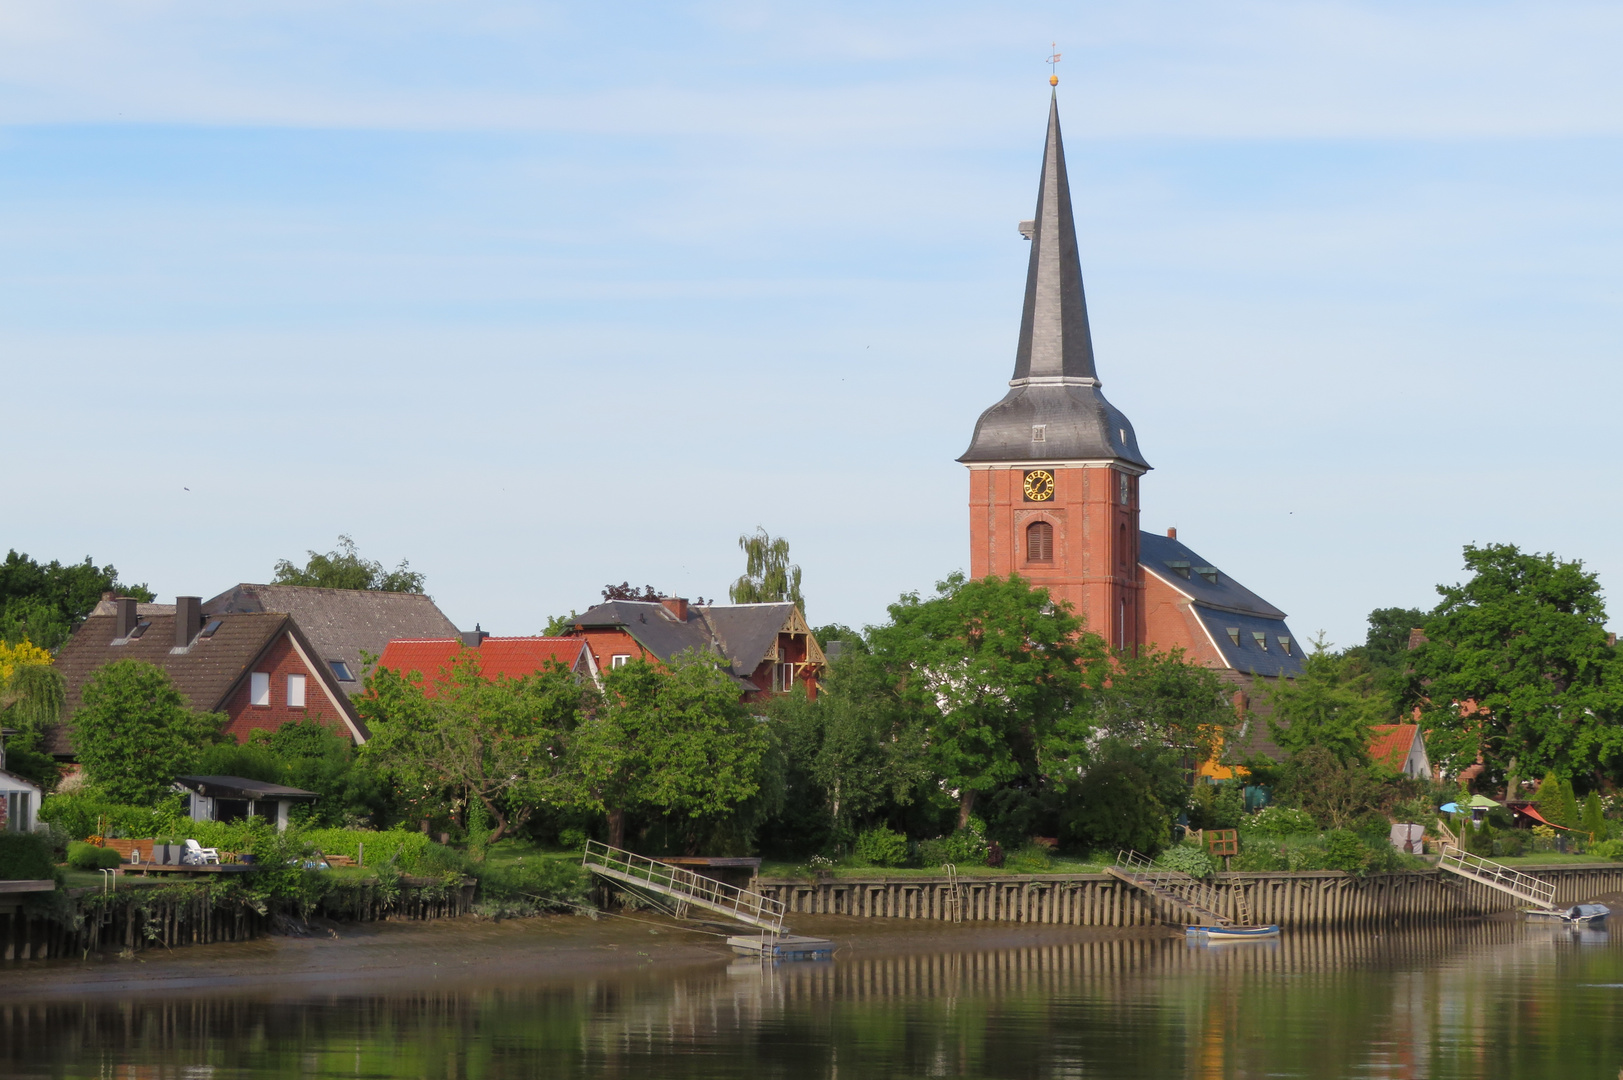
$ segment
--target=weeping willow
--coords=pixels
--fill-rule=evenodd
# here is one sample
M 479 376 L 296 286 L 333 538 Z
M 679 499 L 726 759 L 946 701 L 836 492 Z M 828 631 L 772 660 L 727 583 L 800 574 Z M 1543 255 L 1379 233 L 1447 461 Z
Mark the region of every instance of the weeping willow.
M 65 700 L 65 688 L 62 676 L 53 666 L 42 664 L 18 664 L 0 689 L 0 726 L 16 729 L 22 736 L 19 743 L 32 742 L 32 737 L 41 736 L 61 721 Z

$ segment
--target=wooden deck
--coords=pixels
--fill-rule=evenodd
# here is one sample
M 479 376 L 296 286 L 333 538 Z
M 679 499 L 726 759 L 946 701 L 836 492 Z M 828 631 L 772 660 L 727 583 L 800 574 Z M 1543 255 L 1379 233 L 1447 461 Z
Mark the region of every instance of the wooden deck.
M 147 876 L 151 874 L 177 874 L 190 876 L 205 875 L 229 875 L 247 873 L 255 869 L 255 864 L 193 865 L 173 865 L 150 863 L 122 864 L 118 869 L 125 874 L 137 874 L 141 876 Z

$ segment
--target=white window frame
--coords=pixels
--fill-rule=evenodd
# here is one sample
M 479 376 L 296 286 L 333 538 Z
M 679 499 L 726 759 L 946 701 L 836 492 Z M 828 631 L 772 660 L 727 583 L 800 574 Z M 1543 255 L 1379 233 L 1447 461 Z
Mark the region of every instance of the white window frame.
M 632 658 L 631 654 L 615 654 L 611 656 L 610 663 L 611 669 L 618 668 L 625 666 L 631 662 Z
M 306 704 L 306 676 L 302 674 L 288 674 L 286 678 L 286 700 L 289 708 L 304 708 Z
M 250 705 L 254 706 L 267 707 L 271 705 L 270 682 L 270 672 L 252 672 L 250 676 Z
M 795 664 L 791 662 L 779 662 L 774 665 L 773 680 L 773 691 L 780 693 L 788 693 L 794 690 L 794 682 Z

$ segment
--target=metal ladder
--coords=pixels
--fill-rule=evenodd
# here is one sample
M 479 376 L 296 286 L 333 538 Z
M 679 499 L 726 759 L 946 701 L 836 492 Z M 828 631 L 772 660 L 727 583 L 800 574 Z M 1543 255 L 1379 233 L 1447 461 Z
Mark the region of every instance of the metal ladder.
M 955 864 L 945 863 L 942 868 L 946 872 L 948 879 L 948 889 L 945 902 L 951 913 L 951 921 L 955 923 L 963 923 L 963 915 L 960 888 Z

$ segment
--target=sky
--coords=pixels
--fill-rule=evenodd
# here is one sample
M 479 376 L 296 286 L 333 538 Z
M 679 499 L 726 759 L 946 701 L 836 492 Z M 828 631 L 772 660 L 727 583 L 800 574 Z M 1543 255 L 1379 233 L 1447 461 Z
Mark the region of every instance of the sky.
M 812 622 L 879 623 L 896 597 L 968 568 L 967 473 L 954 461 L 1011 374 L 1028 247 L 1015 228 L 1035 207 L 1052 48 L 1099 374 L 1155 469 L 1141 485 L 1145 530 L 1169 527 L 1205 558 L 1288 612 L 1295 635 L 1355 645 L 1374 607 L 1434 605 L 1436 584 L 1461 580 L 1464 544 L 1510 543 L 1584 562 L 1608 588 L 1623 574 L 1623 506 L 1614 470 L 1623 287 L 1623 8 L 1615 4 L 1454 2 L 817 3 L 199 2 L 195 0 L 6 0 L 0 7 L 0 411 L 12 450 L 0 502 L 0 543 L 41 559 L 95 559 L 159 593 L 211 595 L 351 535 L 368 558 L 410 564 L 457 625 L 527 635 L 621 581 L 713 599 L 744 569 L 737 537 L 760 526 L 791 541 Z

